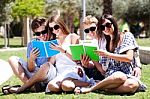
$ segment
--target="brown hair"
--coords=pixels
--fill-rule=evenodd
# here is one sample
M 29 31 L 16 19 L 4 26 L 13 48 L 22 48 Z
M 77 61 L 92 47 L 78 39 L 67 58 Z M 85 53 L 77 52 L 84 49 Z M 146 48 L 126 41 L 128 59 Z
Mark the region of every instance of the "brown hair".
M 60 29 L 62 30 L 63 34 L 67 34 L 67 36 L 70 32 L 67 26 L 64 22 L 64 21 L 59 18 L 61 17 L 53 16 L 49 18 L 47 26 L 48 25 L 49 27 L 49 23 L 55 22 L 58 26 L 59 24 Z
M 120 35 L 118 30 L 118 26 L 116 21 L 113 17 L 113 16 L 108 14 L 104 14 L 100 19 L 98 25 L 98 29 L 97 36 L 98 34 L 98 39 L 100 39 L 104 37 L 105 37 L 107 44 L 106 42 L 106 47 L 107 51 L 114 52 L 115 48 L 116 48 L 118 43 L 120 39 Z M 111 50 L 109 49 L 110 43 L 110 36 L 108 35 L 103 34 L 101 30 L 101 25 L 103 24 L 104 20 L 105 19 L 109 19 L 108 20 L 112 22 L 110 23 L 112 23 L 114 27 L 114 31 L 113 34 L 114 36 L 112 42 L 113 46 L 112 44 L 112 49 Z
M 35 28 L 36 29 L 46 22 L 46 19 L 44 18 L 35 18 L 32 22 L 31 24 L 31 28 L 34 33 Z

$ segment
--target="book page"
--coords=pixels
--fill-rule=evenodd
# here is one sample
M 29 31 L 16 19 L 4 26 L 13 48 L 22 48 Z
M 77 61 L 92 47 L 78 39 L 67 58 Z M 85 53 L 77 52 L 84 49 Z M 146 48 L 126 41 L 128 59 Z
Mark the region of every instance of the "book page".
M 33 48 L 38 48 L 40 52 L 40 55 L 37 57 L 46 57 L 45 47 L 44 46 L 44 42 L 42 41 L 34 41 L 32 42 Z
M 54 44 L 58 45 L 58 44 L 57 40 L 52 40 L 50 41 L 46 41 L 45 44 L 46 49 L 47 53 L 48 56 L 46 57 L 50 57 L 55 55 L 61 52 L 58 51 L 53 49 L 52 50 L 50 46 L 52 45 L 50 44 Z
M 77 44 L 73 44 L 75 45 L 71 45 L 70 48 L 72 55 L 73 60 L 80 60 L 81 59 L 81 55 L 85 54 L 84 53 L 83 45 Z
M 99 61 L 99 56 L 93 51 L 98 49 L 96 48 L 98 47 L 90 46 L 86 46 L 85 44 L 84 48 L 85 48 L 86 55 L 90 57 L 91 60 L 95 61 Z

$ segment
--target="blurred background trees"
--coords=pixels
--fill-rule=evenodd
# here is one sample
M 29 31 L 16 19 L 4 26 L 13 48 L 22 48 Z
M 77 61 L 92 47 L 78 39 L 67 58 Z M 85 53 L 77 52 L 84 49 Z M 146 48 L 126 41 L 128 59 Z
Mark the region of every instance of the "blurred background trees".
M 22 36 L 21 34 L 22 30 L 23 18 L 28 17 L 31 19 L 38 16 L 43 16 L 48 18 L 49 17 L 55 14 L 56 10 L 60 11 L 60 15 L 64 20 L 72 32 L 77 32 L 78 26 L 79 28 L 79 24 L 82 14 L 81 16 L 82 10 L 82 0 L 0 0 L 0 25 L 3 26 L 5 22 L 9 23 L 11 28 L 12 28 L 12 34 L 16 36 Z M 144 27 L 144 30 L 146 34 L 146 37 L 150 37 L 150 0 L 86 0 L 86 15 L 90 14 L 96 16 L 98 19 L 104 13 L 109 13 L 116 17 L 117 20 L 122 19 L 126 21 L 129 25 L 129 27 L 132 27 L 138 24 L 142 23 Z

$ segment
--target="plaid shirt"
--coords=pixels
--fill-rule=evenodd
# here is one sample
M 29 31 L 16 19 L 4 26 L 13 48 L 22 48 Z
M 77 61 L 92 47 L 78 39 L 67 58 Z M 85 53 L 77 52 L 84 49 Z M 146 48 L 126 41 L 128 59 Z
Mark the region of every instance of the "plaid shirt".
M 105 77 L 107 77 L 114 73 L 114 72 L 119 71 L 120 71 L 128 75 L 130 75 L 132 73 L 133 67 L 134 66 L 136 65 L 135 59 L 133 58 L 132 62 L 129 63 L 127 62 L 116 61 L 116 60 L 105 57 L 102 57 L 101 62 L 101 63 L 103 66 L 107 66 L 108 67 L 106 71 Z M 121 45 L 115 49 L 114 53 L 117 54 L 121 54 L 131 49 L 134 49 L 132 50 L 137 51 L 138 47 L 133 35 L 129 32 L 126 32 L 124 35 L 123 41 Z

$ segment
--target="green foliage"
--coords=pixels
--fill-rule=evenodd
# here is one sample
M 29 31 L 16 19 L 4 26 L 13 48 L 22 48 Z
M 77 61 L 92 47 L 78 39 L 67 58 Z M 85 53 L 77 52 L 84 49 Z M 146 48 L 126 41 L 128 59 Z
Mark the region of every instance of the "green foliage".
M 86 4 L 86 15 L 92 15 L 99 18 L 101 17 L 103 10 L 103 0 L 85 0 L 87 1 Z
M 44 12 L 43 13 L 44 9 L 44 7 L 45 3 L 44 0 L 16 0 L 13 7 L 12 8 L 12 16 L 15 17 L 20 16 L 18 17 L 32 16 L 30 17 L 38 16 L 42 15 Z
M 11 2 L 16 1 L 14 0 L 0 0 L 0 27 L 4 21 L 8 21 L 7 22 L 11 20 L 9 20 L 11 16 L 10 17 L 10 13 L 11 9 L 10 10 L 11 6 Z

